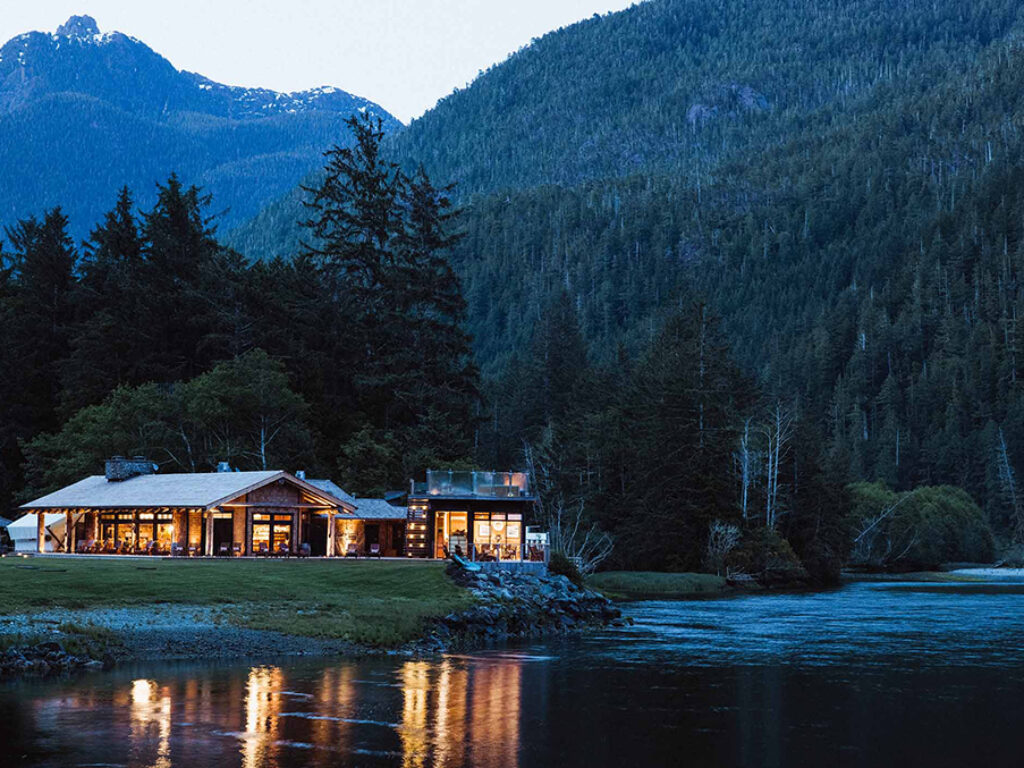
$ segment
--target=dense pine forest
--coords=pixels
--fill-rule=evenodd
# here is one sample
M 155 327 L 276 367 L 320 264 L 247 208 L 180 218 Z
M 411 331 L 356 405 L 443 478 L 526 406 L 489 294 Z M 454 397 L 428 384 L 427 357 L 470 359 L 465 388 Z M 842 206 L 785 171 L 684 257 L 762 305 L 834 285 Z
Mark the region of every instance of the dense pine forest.
M 9 226 L 1 276 L 3 497 L 10 499 L 78 478 L 107 453 L 145 453 L 169 467 L 204 470 L 225 459 L 239 466 L 307 466 L 362 494 L 397 487 L 427 465 L 530 466 L 543 491 L 543 521 L 566 516 L 615 543 L 606 565 L 643 569 L 772 571 L 833 580 L 844 562 L 890 568 L 929 567 L 946 560 L 988 560 L 1024 542 L 1024 514 L 1016 472 L 1024 463 L 1024 406 L 1017 360 L 1024 218 L 1022 11 L 1012 2 L 843 3 L 658 0 L 554 32 L 508 58 L 405 129 L 389 135 L 371 120 L 355 121 L 356 143 L 327 153 L 324 171 L 223 238 L 214 230 L 216 201 L 175 176 L 159 187 L 155 208 L 139 212 L 127 189 L 80 248 L 59 209 Z

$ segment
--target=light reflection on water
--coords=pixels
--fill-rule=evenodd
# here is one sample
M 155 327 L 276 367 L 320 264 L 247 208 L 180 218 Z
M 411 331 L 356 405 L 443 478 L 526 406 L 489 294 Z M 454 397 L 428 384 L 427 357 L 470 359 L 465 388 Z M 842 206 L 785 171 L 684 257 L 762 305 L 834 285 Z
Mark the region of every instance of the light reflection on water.
M 559 768 L 664 765 L 780 766 L 825 765 L 1018 765 L 1019 721 L 1024 700 L 1024 595 L 1014 589 L 857 584 L 829 593 L 745 597 L 681 603 L 643 602 L 627 607 L 636 625 L 581 639 L 430 659 L 294 660 L 251 666 L 149 666 L 66 681 L 26 682 L 0 687 L 0 765 L 290 768 L 297 766 L 507 767 L 555 765 Z

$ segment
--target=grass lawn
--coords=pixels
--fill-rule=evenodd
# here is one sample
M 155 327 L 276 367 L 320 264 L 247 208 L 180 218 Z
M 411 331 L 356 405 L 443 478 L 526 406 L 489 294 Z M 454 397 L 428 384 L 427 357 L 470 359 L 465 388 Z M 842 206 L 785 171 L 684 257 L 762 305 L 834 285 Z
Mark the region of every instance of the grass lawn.
M 716 575 L 697 573 L 671 573 L 649 572 L 611 571 L 594 574 L 586 578 L 587 586 L 600 591 L 610 598 L 625 599 L 647 597 L 654 597 L 671 599 L 718 593 L 725 591 L 727 587 L 725 578 Z
M 426 562 L 283 560 L 194 561 L 49 558 L 4 558 L 0 560 L 0 614 L 30 613 L 53 608 L 73 609 L 174 604 L 219 606 L 232 623 L 256 629 L 269 629 L 304 636 L 337 638 L 373 645 L 396 645 L 416 637 L 423 621 L 466 607 L 471 601 L 470 595 L 446 578 L 443 564 Z

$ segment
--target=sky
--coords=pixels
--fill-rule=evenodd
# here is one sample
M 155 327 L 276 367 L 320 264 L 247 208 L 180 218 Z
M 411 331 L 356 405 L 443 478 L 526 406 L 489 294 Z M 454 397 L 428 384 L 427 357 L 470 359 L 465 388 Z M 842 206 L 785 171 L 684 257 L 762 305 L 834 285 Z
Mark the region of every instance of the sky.
M 417 117 L 454 89 L 470 82 L 478 73 L 544 33 L 595 14 L 628 8 L 632 0 L 336 0 L 63 0 L 0 0 L 0 43 L 29 30 L 53 31 L 73 14 L 94 16 L 101 31 L 120 31 L 140 39 L 177 66 L 226 84 L 291 91 L 330 84 L 378 103 L 404 122 Z

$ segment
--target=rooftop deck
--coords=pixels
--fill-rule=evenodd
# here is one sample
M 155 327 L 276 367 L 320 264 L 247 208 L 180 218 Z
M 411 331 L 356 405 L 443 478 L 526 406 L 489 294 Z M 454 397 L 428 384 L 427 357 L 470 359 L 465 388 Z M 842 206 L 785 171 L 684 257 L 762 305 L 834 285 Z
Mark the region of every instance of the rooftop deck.
M 455 470 L 428 470 L 426 474 L 426 483 L 414 483 L 412 490 L 413 496 L 501 499 L 532 499 L 528 475 L 524 472 L 469 471 Z

